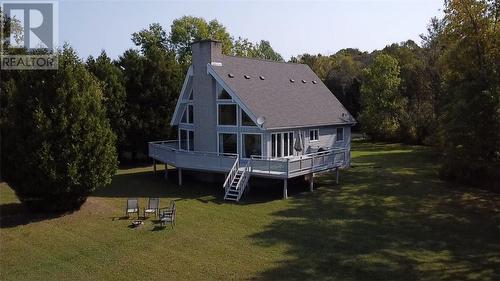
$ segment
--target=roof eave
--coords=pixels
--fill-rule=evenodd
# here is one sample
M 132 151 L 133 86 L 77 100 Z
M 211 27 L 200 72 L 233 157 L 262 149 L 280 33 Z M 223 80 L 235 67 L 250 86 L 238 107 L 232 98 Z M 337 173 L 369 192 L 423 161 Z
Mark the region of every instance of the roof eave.
M 331 123 L 333 122 L 324 123 L 320 123 L 305 125 L 284 126 L 277 127 L 273 127 L 265 128 L 265 130 L 279 130 L 288 129 L 307 128 L 325 126 L 331 126 L 346 125 L 353 126 L 358 122 L 352 121 L 354 122 L 344 122 L 338 123 L 340 122 Z

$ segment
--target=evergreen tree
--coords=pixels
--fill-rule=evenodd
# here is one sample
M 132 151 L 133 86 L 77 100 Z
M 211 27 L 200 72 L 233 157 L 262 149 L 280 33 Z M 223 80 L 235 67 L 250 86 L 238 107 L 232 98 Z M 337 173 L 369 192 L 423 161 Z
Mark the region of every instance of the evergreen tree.
M 120 156 L 126 145 L 126 141 L 127 121 L 125 117 L 125 111 L 126 97 L 125 84 L 123 74 L 119 67 L 115 65 L 111 59 L 107 55 L 103 50 L 98 58 L 89 57 L 86 64 L 89 71 L 95 75 L 102 82 L 103 98 L 103 102 L 106 108 L 106 113 L 110 121 L 111 128 L 117 137 L 117 143 L 118 155 Z
M 6 117 L 3 123 L 2 161 L 3 175 L 20 200 L 30 208 L 57 211 L 67 210 L 77 208 L 85 202 L 86 198 L 95 188 L 109 184 L 117 166 L 115 143 L 115 136 L 110 127 L 102 101 L 102 93 L 99 83 L 87 70 L 71 48 L 66 47 L 59 56 L 59 69 L 46 71 L 37 70 L 24 72 L 8 88 L 10 92 L 6 110 Z

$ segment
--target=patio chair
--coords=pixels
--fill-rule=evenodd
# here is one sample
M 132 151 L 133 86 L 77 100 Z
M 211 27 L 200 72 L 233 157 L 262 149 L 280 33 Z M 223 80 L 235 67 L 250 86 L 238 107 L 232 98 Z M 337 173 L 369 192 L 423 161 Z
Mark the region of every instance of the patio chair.
M 158 198 L 149 198 L 147 208 L 144 208 L 144 218 L 148 215 L 154 213 L 156 218 L 158 216 L 160 201 L 160 199 Z
M 138 199 L 136 198 L 129 198 L 127 199 L 126 216 L 128 217 L 130 213 L 136 213 L 138 218 L 139 218 L 139 210 Z
M 162 227 L 166 225 L 166 223 L 170 223 L 172 227 L 173 228 L 174 228 L 176 215 L 176 208 L 175 201 L 171 201 L 170 207 L 166 208 L 161 208 L 159 214 L 160 221 L 159 219 L 160 224 Z

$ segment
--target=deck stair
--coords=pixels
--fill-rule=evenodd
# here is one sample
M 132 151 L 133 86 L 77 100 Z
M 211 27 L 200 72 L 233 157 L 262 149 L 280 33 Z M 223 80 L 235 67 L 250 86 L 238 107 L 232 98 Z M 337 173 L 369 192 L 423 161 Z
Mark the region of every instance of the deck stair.
M 224 198 L 226 200 L 234 201 L 238 202 L 241 198 L 244 192 L 249 180 L 250 176 L 250 162 L 247 162 L 245 166 L 241 167 L 239 162 L 239 158 L 237 158 L 224 184 L 225 193 Z

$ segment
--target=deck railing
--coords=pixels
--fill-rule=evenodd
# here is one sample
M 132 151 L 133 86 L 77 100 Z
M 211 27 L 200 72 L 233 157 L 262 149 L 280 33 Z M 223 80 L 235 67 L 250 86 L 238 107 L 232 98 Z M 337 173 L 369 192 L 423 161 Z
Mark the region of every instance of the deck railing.
M 288 178 L 329 169 L 348 166 L 350 161 L 350 150 L 347 148 L 334 148 L 324 151 L 286 158 L 276 158 L 257 156 L 252 156 L 250 160 L 242 159 L 236 154 L 210 152 L 190 151 L 179 149 L 179 143 L 177 139 L 173 141 L 158 141 L 149 143 L 149 156 L 159 161 L 173 165 L 181 168 L 223 172 L 231 172 L 239 170 L 233 169 L 236 164 L 239 168 L 240 162 L 246 161 L 250 161 L 249 167 L 252 175 L 258 175 L 281 178 Z
M 295 156 L 291 158 L 276 158 L 257 156 L 252 156 L 251 161 L 251 165 L 252 173 L 262 173 L 272 175 L 286 175 L 286 177 L 292 177 L 303 174 L 339 167 L 343 167 L 348 165 L 350 151 L 345 148 L 334 148 L 328 150 L 299 156 Z
M 177 140 L 173 141 L 165 141 L 149 142 L 149 156 L 164 163 L 168 163 L 177 167 L 204 170 L 225 172 L 230 170 L 235 161 L 238 156 L 237 154 L 222 153 L 212 152 L 190 151 L 179 149 L 179 144 Z

